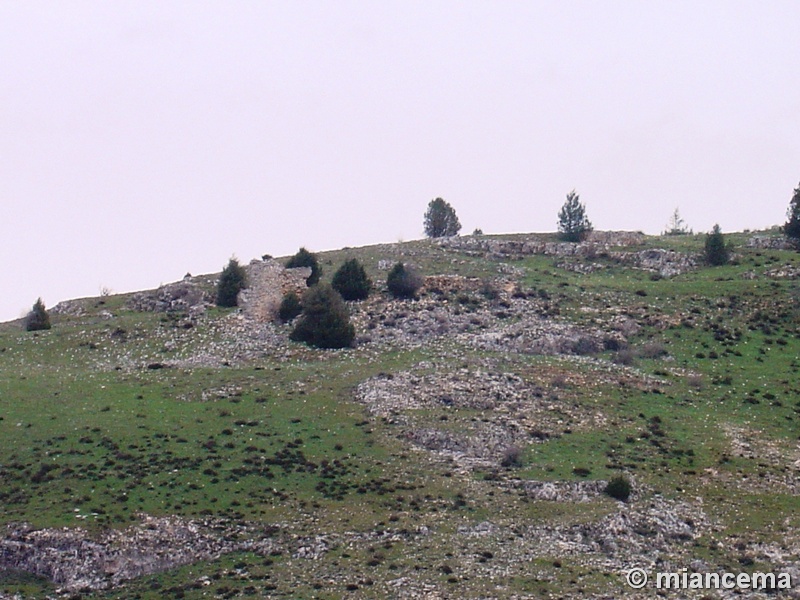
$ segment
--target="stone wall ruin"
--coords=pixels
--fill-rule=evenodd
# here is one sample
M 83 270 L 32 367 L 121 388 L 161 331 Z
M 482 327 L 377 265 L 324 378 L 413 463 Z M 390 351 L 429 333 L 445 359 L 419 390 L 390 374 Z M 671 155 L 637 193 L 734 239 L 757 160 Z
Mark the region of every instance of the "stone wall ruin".
M 238 299 L 238 304 L 244 315 L 251 319 L 262 322 L 274 321 L 277 317 L 279 308 L 284 295 L 290 291 L 294 291 L 300 297 L 307 288 L 306 280 L 311 274 L 311 267 L 301 267 L 288 269 L 274 259 L 256 260 L 251 261 L 245 268 L 247 275 L 248 287 L 240 292 Z

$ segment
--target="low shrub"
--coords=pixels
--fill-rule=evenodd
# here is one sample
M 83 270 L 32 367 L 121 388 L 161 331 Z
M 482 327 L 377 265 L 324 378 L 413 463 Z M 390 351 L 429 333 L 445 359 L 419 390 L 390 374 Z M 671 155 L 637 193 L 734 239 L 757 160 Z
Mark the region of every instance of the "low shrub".
M 284 296 L 280 305 L 278 315 L 280 320 L 284 323 L 286 323 L 292 320 L 301 314 L 302 310 L 302 305 L 298 296 L 294 291 L 289 291 Z
M 635 353 L 630 349 L 625 348 L 616 352 L 612 359 L 615 364 L 626 366 L 631 366 L 634 362 L 635 357 Z
M 397 262 L 387 276 L 387 286 L 390 292 L 394 297 L 399 298 L 412 299 L 416 297 L 417 293 L 424 283 L 422 277 L 411 268 L 406 266 L 401 262 Z
M 641 358 L 652 359 L 659 358 L 668 354 L 665 346 L 662 342 L 648 342 L 637 349 L 637 353 Z
M 49 315 L 41 298 L 39 297 L 26 317 L 25 321 L 26 331 L 34 331 L 47 330 L 51 328 L 51 325 Z
M 307 267 L 311 268 L 311 273 L 305 283 L 310 287 L 318 283 L 322 274 L 322 269 L 319 263 L 318 257 L 314 253 L 310 252 L 305 248 L 301 247 L 296 254 L 292 256 L 286 264 L 286 268 L 292 268 Z
M 610 480 L 605 489 L 604 493 L 613 498 L 620 501 L 625 502 L 628 500 L 632 492 L 632 486 L 630 481 L 626 477 L 619 475 L 621 476 L 616 476 Z
M 337 271 L 334 275 L 332 281 L 333 288 L 341 294 L 344 299 L 349 301 L 364 300 L 368 298 L 372 285 L 363 267 L 357 259 L 353 258 L 346 261 Z
M 219 307 L 235 307 L 238 303 L 238 293 L 247 286 L 247 280 L 245 271 L 236 258 L 231 258 L 228 264 L 223 270 L 218 281 L 216 302 Z
M 299 318 L 298 322 L 290 336 L 293 341 L 300 341 L 319 348 L 342 348 L 351 346 L 355 336 L 354 326 L 350 322 L 348 310 L 340 294 L 328 284 L 318 284 L 307 291 L 304 295 L 302 301 L 303 311 Z
M 506 468 L 517 467 L 521 465 L 521 459 L 522 451 L 517 445 L 513 445 L 508 447 L 504 450 L 501 465 Z

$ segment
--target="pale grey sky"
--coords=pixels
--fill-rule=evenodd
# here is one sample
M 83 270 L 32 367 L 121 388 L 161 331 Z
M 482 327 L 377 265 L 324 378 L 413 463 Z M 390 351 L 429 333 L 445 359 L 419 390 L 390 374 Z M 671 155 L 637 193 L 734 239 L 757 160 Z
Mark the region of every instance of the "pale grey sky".
M 800 3 L 793 1 L 639 1 L 419 2 L 69 1 L 0 0 L 0 262 L 6 283 L 0 298 L 0 320 L 19 317 L 41 295 L 49 307 L 66 298 L 97 295 L 102 285 L 119 292 L 153 287 L 192 273 L 219 271 L 233 253 L 244 262 L 267 253 L 284 256 L 302 245 L 317 250 L 418 238 L 427 202 L 439 195 L 454 205 L 467 234 L 479 226 L 487 233 L 552 231 L 564 196 L 575 187 L 596 228 L 662 231 L 676 206 L 693 229 L 707 231 L 716 221 L 727 231 L 781 224 L 800 173 Z

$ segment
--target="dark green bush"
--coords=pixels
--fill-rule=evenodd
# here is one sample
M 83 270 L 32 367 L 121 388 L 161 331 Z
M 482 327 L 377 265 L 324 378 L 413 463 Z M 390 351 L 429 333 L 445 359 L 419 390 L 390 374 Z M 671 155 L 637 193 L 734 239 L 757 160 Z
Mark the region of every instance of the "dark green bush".
M 301 247 L 297 253 L 289 259 L 285 268 L 311 267 L 311 273 L 306 282 L 307 286 L 311 287 L 319 282 L 322 273 L 322 269 L 319 263 L 317 256 L 313 253 L 309 252 L 306 248 Z
M 236 258 L 231 258 L 227 266 L 223 269 L 218 283 L 216 304 L 221 307 L 232 307 L 237 306 L 237 298 L 240 291 L 245 288 L 247 284 L 245 271 Z
M 625 477 L 620 475 L 621 476 L 616 476 L 610 480 L 605 489 L 604 492 L 611 497 L 622 502 L 626 502 L 629 498 L 632 491 L 632 486 L 629 480 Z
M 433 238 L 452 236 L 457 235 L 461 228 L 461 225 L 454 209 L 450 204 L 441 198 L 436 198 L 429 203 L 427 210 L 424 216 L 424 228 L 427 236 Z
M 794 191 L 787 214 L 787 221 L 782 228 L 784 234 L 800 248 L 800 183 Z
M 49 315 L 41 298 L 39 297 L 26 317 L 25 321 L 26 331 L 32 331 L 49 330 L 51 326 Z
M 397 298 L 415 298 L 417 293 L 424 283 L 422 277 L 410 268 L 406 268 L 402 262 L 398 262 L 389 273 L 387 279 L 387 286 L 391 294 Z
M 333 288 L 341 294 L 344 299 L 349 301 L 360 300 L 364 300 L 368 297 L 372 287 L 372 284 L 363 267 L 357 259 L 353 258 L 346 261 L 336 272 L 333 277 L 332 282 Z
M 321 348 L 341 348 L 350 346 L 355 336 L 355 330 L 349 319 L 347 308 L 340 294 L 330 284 L 320 284 L 308 289 L 302 299 L 303 311 L 290 337 L 294 341 L 301 341 L 313 346 Z
M 558 229 L 561 239 L 568 242 L 581 242 L 592 230 L 592 225 L 587 217 L 584 205 L 580 202 L 578 194 L 574 190 L 567 195 L 567 198 L 558 215 Z
M 712 232 L 706 235 L 704 251 L 705 259 L 708 264 L 714 266 L 720 266 L 729 263 L 730 253 L 725 243 L 724 237 L 718 224 L 713 227 Z
M 289 291 L 284 296 L 280 305 L 278 315 L 281 321 L 285 323 L 292 320 L 301 314 L 302 310 L 300 299 L 294 291 Z

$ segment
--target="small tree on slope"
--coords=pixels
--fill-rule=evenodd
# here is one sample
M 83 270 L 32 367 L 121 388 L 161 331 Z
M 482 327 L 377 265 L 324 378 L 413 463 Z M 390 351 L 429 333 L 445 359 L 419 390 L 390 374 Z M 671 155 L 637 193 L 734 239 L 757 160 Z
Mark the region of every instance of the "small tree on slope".
M 319 348 L 341 348 L 350 346 L 355 336 L 354 326 L 350 323 L 348 310 L 340 294 L 330 284 L 320 284 L 308 289 L 303 296 L 302 302 L 303 310 L 293 331 L 290 336 L 293 341 L 300 341 Z
M 317 256 L 313 253 L 309 252 L 305 247 L 301 247 L 297 253 L 289 259 L 286 268 L 310 267 L 312 272 L 306 281 L 307 286 L 311 287 L 319 282 L 322 272 Z
M 397 262 L 387 276 L 387 286 L 391 294 L 396 298 L 400 298 L 413 299 L 423 284 L 423 278 L 412 269 L 407 267 L 401 262 Z
M 294 291 L 290 291 L 285 294 L 279 307 L 278 317 L 284 324 L 292 320 L 301 314 L 302 310 L 302 306 L 298 296 Z
M 221 307 L 233 307 L 237 306 L 237 297 L 240 291 L 246 287 L 246 273 L 244 269 L 238 262 L 237 258 L 231 258 L 227 266 L 223 269 L 218 283 L 216 304 Z
M 26 331 L 32 331 L 49 330 L 51 327 L 50 320 L 44 304 L 41 298 L 39 297 L 26 317 L 25 321 Z
M 787 212 L 787 221 L 783 227 L 783 232 L 787 237 L 793 241 L 796 246 L 800 249 L 800 183 L 794 191 L 794 194 Z
M 341 294 L 344 299 L 349 301 L 358 300 L 364 300 L 368 298 L 372 284 L 360 262 L 357 259 L 353 258 L 346 261 L 337 271 L 334 275 L 332 281 L 332 286 Z
M 427 236 L 433 238 L 452 236 L 457 235 L 461 228 L 461 225 L 454 209 L 451 205 L 441 198 L 436 198 L 429 203 L 427 210 L 424 216 L 424 229 Z
M 587 219 L 585 208 L 579 199 L 579 195 L 574 190 L 567 195 L 566 200 L 558 215 L 558 230 L 561 234 L 562 240 L 570 242 L 581 242 L 592 229 L 591 222 Z
M 671 236 L 689 235 L 693 232 L 687 225 L 684 219 L 680 216 L 679 209 L 676 208 L 666 228 L 662 235 Z
M 707 263 L 713 266 L 719 266 L 727 264 L 729 260 L 729 251 L 725 243 L 724 237 L 718 224 L 715 224 L 711 232 L 706 235 L 704 251 L 705 259 Z

